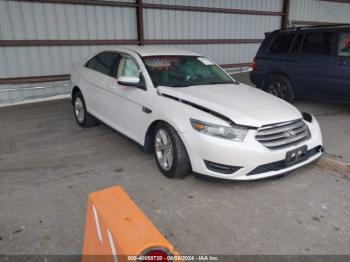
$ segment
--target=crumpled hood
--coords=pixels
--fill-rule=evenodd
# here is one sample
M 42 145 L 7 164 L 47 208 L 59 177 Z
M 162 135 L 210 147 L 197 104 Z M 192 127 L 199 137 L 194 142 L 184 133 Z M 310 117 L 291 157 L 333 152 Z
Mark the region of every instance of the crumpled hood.
M 160 93 L 182 99 L 207 108 L 223 115 L 229 118 L 237 124 L 255 127 L 259 127 L 263 125 L 271 124 L 294 120 L 302 117 L 300 112 L 293 106 L 285 101 L 258 89 L 240 83 L 239 85 L 232 84 L 214 85 L 205 85 L 185 87 L 181 88 L 177 87 L 173 87 L 159 86 L 158 89 Z

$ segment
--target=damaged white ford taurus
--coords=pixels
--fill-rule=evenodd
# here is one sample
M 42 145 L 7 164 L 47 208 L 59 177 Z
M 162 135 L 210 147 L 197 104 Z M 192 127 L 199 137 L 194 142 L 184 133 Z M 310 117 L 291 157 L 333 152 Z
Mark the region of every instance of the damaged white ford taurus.
M 161 172 L 168 177 L 178 177 L 187 175 L 191 172 L 213 177 L 236 180 L 251 180 L 280 175 L 305 165 L 321 157 L 323 151 L 320 127 L 315 117 L 307 113 L 300 113 L 296 108 L 284 101 L 257 89 L 237 82 L 218 66 L 201 55 L 191 52 L 172 49 L 137 47 L 124 47 L 102 50 L 92 55 L 82 62 L 73 66 L 71 77 L 72 85 L 71 97 L 76 119 L 80 126 L 87 127 L 94 125 L 98 119 L 141 145 L 146 152 L 154 152 L 157 164 Z

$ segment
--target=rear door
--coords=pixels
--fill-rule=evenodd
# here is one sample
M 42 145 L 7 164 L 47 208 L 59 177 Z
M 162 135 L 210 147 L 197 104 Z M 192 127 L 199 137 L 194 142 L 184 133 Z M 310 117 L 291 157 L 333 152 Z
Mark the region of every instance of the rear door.
M 337 40 L 337 51 L 336 56 L 332 59 L 331 66 L 330 80 L 329 91 L 332 96 L 339 97 L 348 100 L 350 99 L 350 30 L 348 31 L 339 32 Z
M 285 69 L 288 74 L 292 78 L 294 87 L 295 87 L 297 94 L 301 95 L 318 96 L 324 95 L 328 93 L 328 87 L 330 72 L 330 68 L 332 56 L 332 51 L 335 41 L 335 34 L 330 32 L 323 32 L 305 33 L 299 32 L 296 40 L 293 45 L 291 57 L 285 67 Z
M 116 61 L 118 60 L 119 54 L 115 52 L 108 52 L 110 51 L 100 53 L 88 61 L 85 66 L 83 74 L 84 80 L 86 84 L 84 96 L 86 101 L 89 112 L 96 116 L 104 121 L 105 119 L 106 108 L 104 102 L 108 92 L 110 88 L 109 84 L 109 80 L 115 73 L 116 67 Z

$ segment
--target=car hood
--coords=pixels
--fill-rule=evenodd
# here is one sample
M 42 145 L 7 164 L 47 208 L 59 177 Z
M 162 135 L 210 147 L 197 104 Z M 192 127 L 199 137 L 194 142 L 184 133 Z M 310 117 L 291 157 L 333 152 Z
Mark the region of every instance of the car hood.
M 209 109 L 230 118 L 235 124 L 257 127 L 265 125 L 289 121 L 301 118 L 301 113 L 293 106 L 285 101 L 253 87 L 241 83 L 239 84 L 206 85 L 200 85 L 185 87 L 175 87 L 159 86 L 158 91 L 163 94 L 184 100 Z

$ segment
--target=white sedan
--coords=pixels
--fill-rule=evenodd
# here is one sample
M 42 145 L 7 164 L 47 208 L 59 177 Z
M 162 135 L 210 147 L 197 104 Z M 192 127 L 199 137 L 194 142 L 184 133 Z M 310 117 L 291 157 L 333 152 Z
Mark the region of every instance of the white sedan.
M 307 113 L 300 113 L 295 107 L 280 99 L 257 89 L 237 82 L 216 64 L 199 54 L 182 50 L 140 47 L 124 47 L 102 50 L 90 56 L 81 63 L 74 65 L 71 74 L 72 88 L 71 97 L 77 123 L 83 127 L 89 127 L 95 124 L 97 119 L 142 145 L 146 152 L 154 152 L 157 164 L 161 172 L 168 177 L 182 177 L 191 172 L 213 177 L 236 180 L 251 180 L 280 175 L 305 165 L 321 157 L 323 150 L 320 127 L 315 117 Z

